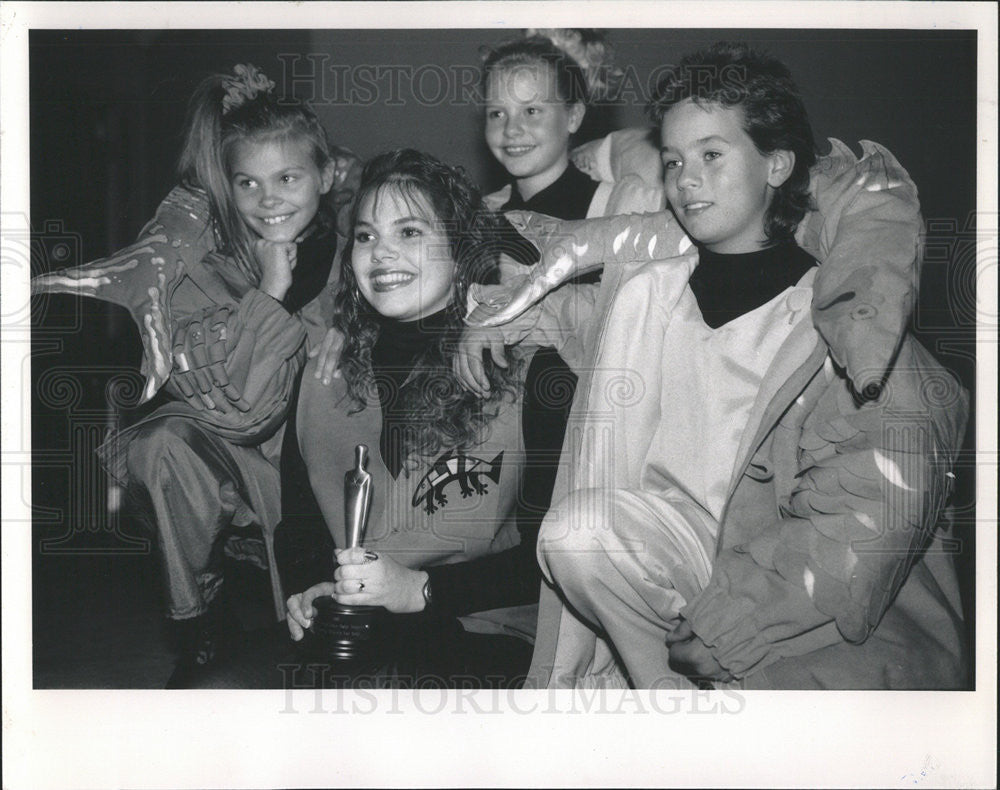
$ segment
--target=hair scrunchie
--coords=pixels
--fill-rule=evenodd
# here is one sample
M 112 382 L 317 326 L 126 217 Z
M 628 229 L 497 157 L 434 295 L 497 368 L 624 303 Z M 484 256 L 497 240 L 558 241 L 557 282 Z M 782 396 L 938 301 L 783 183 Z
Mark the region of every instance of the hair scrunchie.
M 227 114 L 241 106 L 247 101 L 253 100 L 261 92 L 270 93 L 274 88 L 276 84 L 254 65 L 250 64 L 239 64 L 234 67 L 235 76 L 224 78 L 223 83 L 226 93 L 222 100 L 223 114 Z
M 577 64 L 583 72 L 590 97 L 597 100 L 613 98 L 624 76 L 624 71 L 614 63 L 614 49 L 606 38 L 603 30 L 594 29 L 546 28 L 529 28 L 524 31 L 526 36 L 539 36 L 547 38 Z

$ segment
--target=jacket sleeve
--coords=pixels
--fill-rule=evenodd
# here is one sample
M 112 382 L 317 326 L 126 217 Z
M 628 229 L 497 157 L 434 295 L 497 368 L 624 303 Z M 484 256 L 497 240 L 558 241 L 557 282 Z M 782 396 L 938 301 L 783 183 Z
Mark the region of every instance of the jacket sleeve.
M 526 271 L 526 281 L 508 304 L 530 304 L 531 299 L 542 299 L 539 303 L 501 326 L 508 345 L 528 338 L 532 344 L 555 347 L 573 369 L 583 365 L 597 334 L 596 325 L 603 317 L 608 302 L 618 285 L 650 261 L 676 260 L 679 265 L 692 265 L 695 249 L 670 212 L 624 215 L 577 221 L 561 220 L 530 212 L 512 211 L 505 215 L 516 230 L 540 250 L 540 263 Z M 565 284 L 579 275 L 602 267 L 603 277 L 600 286 L 578 286 Z M 509 311 L 513 315 L 524 307 L 511 307 Z
M 782 658 L 800 656 L 839 641 L 862 643 L 871 635 L 927 544 L 951 486 L 951 464 L 963 433 L 967 399 L 957 382 L 940 368 L 932 375 L 920 375 L 921 363 L 913 354 L 903 353 L 880 402 L 857 407 L 845 380 L 828 365 L 822 376 L 836 378 L 811 402 L 799 402 L 792 409 L 809 409 L 798 440 L 799 471 L 795 486 L 781 510 L 780 518 L 743 544 L 729 547 L 718 553 L 709 585 L 682 613 L 722 666 L 740 678 Z M 949 408 L 927 407 L 929 387 L 935 390 L 933 397 Z
M 149 401 L 169 377 L 172 365 L 170 328 L 173 322 L 169 298 L 187 270 L 196 265 L 215 247 L 214 235 L 211 229 L 208 202 L 204 191 L 177 185 L 163 200 L 154 216 L 141 231 L 136 242 L 107 257 L 86 264 L 33 278 L 31 288 L 33 294 L 66 293 L 96 298 L 123 306 L 129 310 L 139 330 L 144 350 L 143 372 L 148 376 L 141 402 Z
M 599 290 L 599 284 L 574 284 L 561 287 L 552 292 L 541 301 L 510 322 L 496 328 L 501 332 L 505 345 L 525 344 L 530 346 L 551 347 L 557 350 L 571 369 L 575 370 L 584 364 L 585 350 L 581 341 L 583 330 L 594 318 Z
M 658 144 L 653 141 L 655 130 L 644 127 L 617 130 L 602 138 L 585 143 L 573 150 L 571 157 L 575 165 L 599 184 L 590 212 L 590 216 L 606 216 L 618 214 L 659 212 L 665 208 L 665 192 L 663 186 L 663 171 Z
M 661 260 L 687 254 L 692 251 L 692 243 L 669 210 L 650 214 L 628 214 L 580 220 L 561 220 L 537 213 L 517 210 L 504 213 L 509 223 L 525 238 L 534 244 L 541 253 L 540 264 L 533 269 L 535 278 L 543 277 L 555 287 L 578 275 L 603 267 L 620 266 L 639 261 Z
M 240 445 L 258 445 L 275 433 L 286 417 L 295 380 L 305 360 L 305 330 L 299 317 L 288 313 L 277 300 L 252 287 L 236 305 L 230 306 L 221 338 L 218 328 L 204 327 L 209 348 L 205 349 L 210 358 L 220 359 L 229 382 L 238 389 L 249 409 L 244 411 L 231 406 L 227 412 L 206 409 L 185 396 L 173 376 L 167 383 L 168 391 L 199 409 L 199 419 L 211 425 L 218 434 Z M 175 322 L 174 338 L 184 337 L 195 322 L 212 323 L 219 314 L 219 308 L 213 307 Z
M 862 155 L 859 159 L 846 144 L 831 138 L 831 153 L 821 158 L 811 171 L 811 188 L 817 208 L 802 221 L 796 234 L 799 244 L 822 262 L 814 284 L 813 311 L 815 325 L 829 346 L 835 361 L 846 369 L 858 393 L 882 381 L 901 342 L 916 299 L 921 249 L 922 224 L 917 189 L 907 172 L 887 148 L 870 141 L 861 141 Z

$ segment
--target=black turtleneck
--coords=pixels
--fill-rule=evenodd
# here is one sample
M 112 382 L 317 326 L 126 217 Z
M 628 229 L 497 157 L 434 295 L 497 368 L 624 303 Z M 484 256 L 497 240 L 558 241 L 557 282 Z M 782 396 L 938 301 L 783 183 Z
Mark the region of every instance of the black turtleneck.
M 598 184 L 570 162 L 558 179 L 526 200 L 522 198 L 515 182 L 511 184 L 511 196 L 501 211 L 526 210 L 544 214 L 562 219 L 580 219 L 585 218 L 597 188 Z
M 448 330 L 448 317 L 445 309 L 428 317 L 414 321 L 404 322 L 386 318 L 378 318 L 379 334 L 372 350 L 372 369 L 379 394 L 383 420 L 380 449 L 385 466 L 395 479 L 398 475 L 405 459 L 402 447 L 405 426 L 414 416 L 408 411 L 402 396 L 404 386 L 424 352 Z
M 585 219 L 598 184 L 570 162 L 561 176 L 554 182 L 526 200 L 522 198 L 515 183 L 511 183 L 511 196 L 501 208 L 501 212 L 513 210 L 526 210 L 566 220 Z M 505 220 L 500 227 L 503 241 L 503 251 L 521 264 L 531 266 L 538 262 L 539 254 L 536 248 L 519 234 Z M 595 282 L 599 280 L 600 272 L 584 275 L 582 279 L 573 282 Z
M 535 557 L 536 527 L 527 531 L 522 529 L 521 543 L 507 550 L 468 561 L 425 568 L 430 577 L 434 598 L 434 611 L 426 614 L 439 617 L 455 616 L 500 607 L 536 601 L 540 578 Z M 386 468 L 396 478 L 401 470 L 405 459 L 402 442 L 406 425 L 414 419 L 402 395 L 408 379 L 418 365 L 425 350 L 448 330 L 448 312 L 442 311 L 419 321 L 403 322 L 383 318 L 379 319 L 380 332 L 372 351 L 372 368 L 379 394 L 383 420 L 380 449 Z
M 292 283 L 281 301 L 282 306 L 290 313 L 295 314 L 315 298 L 327 284 L 337 248 L 337 234 L 332 226 L 317 223 L 316 230 L 297 244 L 296 259 L 296 266 L 292 273 Z
M 790 238 L 771 247 L 748 253 L 730 254 L 715 253 L 699 245 L 699 263 L 689 281 L 706 324 L 715 329 L 765 304 L 787 288 L 795 284 L 818 262 Z

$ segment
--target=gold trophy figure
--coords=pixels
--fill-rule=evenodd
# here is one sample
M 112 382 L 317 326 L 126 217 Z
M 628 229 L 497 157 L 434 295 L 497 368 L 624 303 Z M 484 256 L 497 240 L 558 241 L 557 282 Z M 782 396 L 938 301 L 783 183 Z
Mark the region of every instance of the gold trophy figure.
M 317 612 L 312 627 L 320 650 L 326 657 L 340 661 L 350 661 L 371 656 L 378 642 L 379 632 L 378 624 L 385 612 L 384 607 L 341 604 L 332 597 L 323 596 L 314 600 L 313 605 Z M 360 547 L 365 537 L 372 500 L 372 476 L 366 469 L 368 458 L 368 446 L 361 444 L 355 447 L 355 466 L 344 475 L 344 505 L 347 548 Z

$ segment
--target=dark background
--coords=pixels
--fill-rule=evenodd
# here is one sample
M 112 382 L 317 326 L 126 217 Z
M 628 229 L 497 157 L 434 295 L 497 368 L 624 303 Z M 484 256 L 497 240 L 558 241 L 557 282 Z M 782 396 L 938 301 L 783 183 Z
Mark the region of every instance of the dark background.
M 487 190 L 500 186 L 503 177 L 482 142 L 481 113 L 472 95 L 481 46 L 502 40 L 493 30 L 229 31 L 30 31 L 30 170 L 33 274 L 102 257 L 131 242 L 172 186 L 186 103 L 200 78 L 243 61 L 257 64 L 282 87 L 312 100 L 333 141 L 366 157 L 390 147 L 417 147 L 464 168 Z M 123 408 L 126 418 L 141 389 L 139 338 L 126 311 L 97 302 L 61 296 L 36 299 L 33 304 L 33 609 L 35 687 L 157 687 L 169 670 L 159 613 L 159 582 L 150 548 L 127 517 L 107 506 L 109 487 L 92 454 Z M 704 30 L 609 30 L 619 64 L 628 69 L 621 102 L 592 111 L 583 137 L 643 123 L 649 76 L 686 53 L 723 38 L 746 41 L 770 50 L 790 67 L 800 86 L 818 138 L 837 137 L 858 150 L 857 140 L 872 139 L 891 149 L 918 186 L 928 229 L 921 298 L 912 329 L 972 392 L 975 370 L 976 35 L 972 31 Z M 967 619 L 973 620 L 975 426 L 971 425 L 956 474 L 957 559 L 964 576 Z

